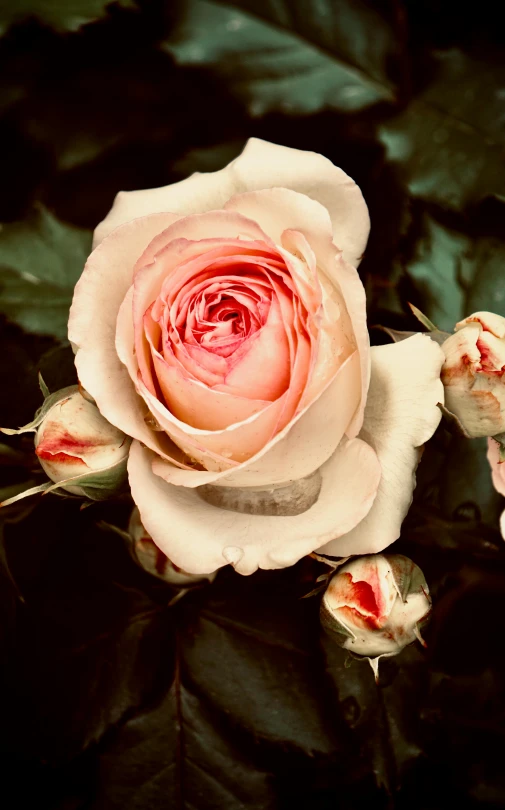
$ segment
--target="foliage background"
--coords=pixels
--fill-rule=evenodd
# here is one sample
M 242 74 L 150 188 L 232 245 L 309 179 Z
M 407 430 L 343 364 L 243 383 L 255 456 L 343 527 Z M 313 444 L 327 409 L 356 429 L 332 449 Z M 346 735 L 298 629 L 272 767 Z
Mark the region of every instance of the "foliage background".
M 378 689 L 367 666 L 347 659 L 319 630 L 317 598 L 303 600 L 322 568 L 308 558 L 291 569 L 242 578 L 224 569 L 212 586 L 194 591 L 170 608 L 171 588 L 137 568 L 120 537 L 103 527 L 103 521 L 125 528 L 131 504 L 126 500 L 81 509 L 80 501 L 49 496 L 3 511 L 0 582 L 0 787 L 3 807 L 45 810 L 255 809 L 396 807 L 400 808 L 505 807 L 503 607 L 505 556 L 496 521 L 503 503 L 492 490 L 482 442 L 454 438 L 443 425 L 425 452 L 413 506 L 395 550 L 409 554 L 425 571 L 435 603 L 426 652 L 413 647 L 384 664 Z M 476 309 L 505 313 L 505 53 L 498 5 L 488 0 L 466 6 L 454 0 L 179 0 L 0 0 L 0 332 L 0 424 L 24 425 L 41 402 L 36 373 L 40 369 L 51 390 L 75 381 L 71 352 L 65 341 L 68 304 L 89 248 L 92 227 L 107 213 L 116 191 L 167 184 L 196 171 L 217 170 L 238 154 L 250 135 L 325 154 L 360 183 L 371 211 L 372 235 L 361 269 L 368 295 L 370 324 L 417 330 L 406 302 L 417 304 L 442 330 Z M 5 440 L 0 449 L 1 498 L 37 483 L 38 468 L 29 439 Z M 387 338 L 372 328 L 374 343 Z

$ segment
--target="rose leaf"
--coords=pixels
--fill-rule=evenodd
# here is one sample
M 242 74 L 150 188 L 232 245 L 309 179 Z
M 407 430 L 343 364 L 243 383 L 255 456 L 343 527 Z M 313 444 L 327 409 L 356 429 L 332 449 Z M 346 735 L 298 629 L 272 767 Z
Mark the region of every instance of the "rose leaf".
M 173 55 L 179 65 L 205 68 L 226 84 L 233 95 L 246 104 L 249 112 L 254 117 L 260 117 L 271 111 L 293 114 L 310 114 L 326 108 L 349 113 L 364 110 L 379 102 L 394 100 L 391 88 L 366 75 L 363 71 L 340 60 L 336 54 L 322 49 L 308 39 L 303 27 L 297 32 L 270 23 L 261 16 L 255 4 L 254 15 L 234 7 L 204 0 L 191 0 L 185 6 L 183 15 L 171 37 L 164 42 L 163 49 Z
M 483 62 L 472 58 L 455 48 L 434 53 L 434 77 L 422 92 L 398 115 L 384 123 L 379 130 L 380 138 L 386 149 L 389 160 L 398 165 L 412 195 L 450 208 L 460 209 L 489 195 L 503 193 L 505 182 L 505 168 L 503 162 L 503 148 L 505 105 L 505 67 L 496 61 Z
M 2 225 L 0 232 L 0 311 L 27 331 L 66 338 L 68 314 L 74 287 L 81 273 L 91 246 L 91 233 L 62 223 L 42 206 L 38 206 L 26 220 Z

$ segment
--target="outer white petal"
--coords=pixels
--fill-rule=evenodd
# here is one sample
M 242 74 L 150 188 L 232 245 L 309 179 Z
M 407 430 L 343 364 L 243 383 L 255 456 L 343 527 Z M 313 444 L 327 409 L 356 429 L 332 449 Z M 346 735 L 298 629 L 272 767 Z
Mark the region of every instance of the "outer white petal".
M 135 218 L 158 212 L 171 211 L 181 215 L 193 214 L 221 208 L 232 195 L 268 188 L 283 187 L 297 191 L 318 201 L 327 208 L 331 217 L 335 242 L 343 251 L 345 259 L 354 266 L 358 264 L 366 246 L 370 227 L 368 210 L 358 185 L 345 173 L 320 154 L 290 148 L 251 138 L 247 143 L 241 155 L 220 171 L 212 173 L 197 173 L 178 183 L 160 188 L 119 193 L 109 214 L 95 231 L 94 242 L 95 246 L 117 226 Z
M 419 459 L 419 448 L 432 436 L 440 421 L 441 413 L 436 403 L 443 403 L 445 395 L 439 373 L 445 356 L 439 346 L 427 336 L 419 334 L 398 343 L 372 348 L 372 372 L 363 428 L 359 436 L 376 449 L 382 468 L 382 476 L 376 500 L 368 515 L 354 530 L 319 549 L 320 553 L 335 556 L 375 553 L 384 549 L 399 537 L 402 522 L 410 506 L 415 485 L 415 472 Z
M 215 507 L 202 499 L 196 490 L 169 484 L 152 472 L 153 454 L 137 442 L 133 442 L 128 467 L 131 491 L 146 529 L 160 548 L 178 567 L 195 574 L 217 569 L 230 562 L 240 574 L 251 574 L 258 568 L 282 568 L 293 564 L 326 540 L 348 531 L 364 517 L 373 503 L 380 477 L 380 468 L 375 451 L 361 439 L 345 440 L 321 469 L 322 485 L 318 500 L 308 511 L 296 516 L 284 517 L 243 514 Z
M 133 268 L 137 260 L 154 237 L 176 220 L 174 214 L 155 214 L 126 224 L 117 230 L 90 255 L 82 275 L 76 286 L 70 312 L 68 332 L 70 340 L 76 349 L 76 367 L 81 384 L 93 396 L 102 415 L 110 422 L 128 435 L 138 439 L 165 457 L 168 439 L 161 433 L 155 433 L 144 423 L 149 410 L 137 393 L 127 370 L 117 355 L 115 341 L 117 315 L 123 300 L 132 283 Z

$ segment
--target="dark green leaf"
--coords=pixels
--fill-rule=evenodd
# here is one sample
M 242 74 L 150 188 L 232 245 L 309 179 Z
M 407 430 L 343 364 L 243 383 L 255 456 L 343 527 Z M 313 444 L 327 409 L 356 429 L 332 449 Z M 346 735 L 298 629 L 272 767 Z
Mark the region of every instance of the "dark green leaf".
M 503 160 L 503 148 L 505 113 L 505 69 L 503 65 L 474 60 L 457 49 L 436 52 L 434 59 L 434 78 L 428 81 L 426 89 L 399 115 L 380 127 L 380 136 L 390 160 L 398 164 L 413 196 L 454 208 L 460 209 L 489 195 L 503 192 L 505 181 L 505 166 Z
M 390 82 L 391 63 L 399 54 L 404 43 L 402 39 L 403 29 L 393 15 L 389 22 L 373 3 L 367 3 L 362 0 L 320 0 L 310 6 L 310 14 L 305 0 L 235 0 L 229 4 L 249 12 L 299 36 L 320 49 L 357 67 L 370 76 L 385 84 Z
M 215 582 L 199 594 L 185 597 L 175 610 L 178 632 L 178 654 L 175 678 L 163 701 L 156 708 L 131 720 L 101 745 L 99 787 L 93 810 L 150 810 L 161 806 L 216 810 L 244 810 L 250 807 L 276 810 L 293 805 L 315 807 L 322 784 L 326 786 L 328 798 L 346 808 L 356 770 L 356 753 L 351 736 L 328 697 L 318 649 L 318 600 L 298 600 L 294 572 L 259 572 L 244 581 L 231 571 L 222 571 Z M 331 781 L 325 783 L 326 773 L 332 773 Z
M 348 652 L 339 647 L 329 634 L 323 634 L 322 639 L 327 662 L 327 669 L 339 700 L 344 718 L 360 742 L 363 756 L 369 761 L 373 770 L 378 788 L 383 788 L 392 795 L 399 787 L 407 771 L 422 754 L 416 720 L 418 703 L 426 678 L 426 666 L 419 648 L 412 646 L 403 650 L 399 657 L 381 659 L 379 663 L 379 681 L 377 685 L 367 659 L 351 659 Z
M 109 532 L 99 531 L 93 523 L 94 507 L 81 513 L 75 501 L 46 496 L 22 523 L 6 527 L 7 561 L 25 602 L 16 629 L 16 644 L 9 663 L 17 690 L 8 708 L 4 703 L 1 746 L 9 739 L 9 750 L 21 750 L 54 762 L 65 760 L 82 750 L 130 711 L 148 698 L 165 666 L 170 664 L 170 625 L 163 602 L 158 602 L 141 588 L 148 578 L 132 561 L 121 539 Z
M 182 20 L 171 38 L 165 42 L 164 48 L 171 53 L 179 64 L 206 67 L 222 80 L 235 96 L 246 103 L 250 114 L 259 117 L 272 110 L 278 110 L 290 114 L 308 114 L 327 108 L 349 113 L 365 109 L 381 101 L 391 99 L 391 92 L 356 69 L 340 61 L 336 56 L 325 53 L 300 35 L 280 28 L 235 7 L 205 0 L 188 0 Z
M 40 205 L 26 221 L 3 225 L 0 231 L 0 266 L 2 270 L 0 285 L 0 310 L 28 331 L 52 335 L 62 338 L 66 337 L 68 314 L 75 284 L 81 273 L 91 246 L 91 236 L 89 232 L 61 223 Z
M 57 30 L 68 31 L 75 31 L 85 24 L 106 16 L 107 8 L 113 4 L 117 6 L 128 7 L 135 7 L 134 0 L 17 0 L 13 2 L 3 0 L 0 9 L 0 29 L 13 23 L 22 21 L 27 18 L 34 17 Z
M 405 269 L 419 295 L 419 305 L 423 312 L 443 330 L 452 331 L 456 322 L 476 311 L 487 310 L 505 315 L 505 244 L 496 238 L 484 236 L 474 238 L 462 232 L 451 229 L 425 214 L 423 220 L 423 234 L 417 243 L 413 257 L 406 264 Z

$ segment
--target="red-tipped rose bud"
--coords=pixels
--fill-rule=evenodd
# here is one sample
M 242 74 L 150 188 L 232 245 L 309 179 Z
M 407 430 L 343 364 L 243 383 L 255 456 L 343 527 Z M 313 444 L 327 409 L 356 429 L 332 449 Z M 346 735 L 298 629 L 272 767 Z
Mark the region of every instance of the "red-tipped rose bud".
M 205 574 L 190 574 L 172 563 L 153 541 L 143 525 L 140 518 L 139 510 L 135 506 L 130 517 L 128 531 L 133 541 L 136 558 L 142 567 L 147 571 L 173 585 L 183 587 L 207 580 L 211 583 L 216 576 L 216 572 Z
M 397 655 L 403 648 L 417 639 L 423 643 L 419 628 L 427 618 L 431 608 L 431 602 L 427 585 L 422 571 L 409 559 L 401 555 L 382 555 L 378 554 L 354 558 L 336 571 L 321 601 L 321 619 L 324 626 L 333 634 L 342 647 L 368 659 L 377 678 L 379 657 Z
M 450 336 L 442 345 L 446 360 L 442 368 L 442 378 L 445 388 L 445 403 L 448 410 L 455 414 L 468 437 L 494 436 L 505 432 L 505 318 L 489 312 L 476 312 L 456 325 L 455 334 Z
M 93 401 L 82 395 L 78 386 L 72 386 L 48 395 L 32 422 L 20 429 L 2 429 L 7 435 L 35 432 L 35 451 L 42 467 L 53 483 L 59 486 L 44 484 L 27 491 L 3 503 L 5 505 L 26 496 L 47 490 L 61 488 L 73 494 L 82 495 L 94 500 L 103 500 L 118 492 L 126 482 L 126 465 L 131 439 L 109 423 L 100 413 Z
M 62 482 L 62 488 L 74 494 L 85 495 L 96 500 L 100 500 L 113 492 L 123 483 L 130 442 L 125 435 L 106 420 L 93 403 L 83 397 L 77 387 L 71 394 L 65 393 L 46 413 L 36 431 L 35 446 L 40 463 L 49 478 L 56 483 L 83 477 L 82 481 L 77 480 L 68 484 Z

